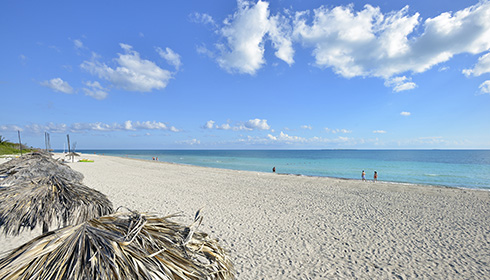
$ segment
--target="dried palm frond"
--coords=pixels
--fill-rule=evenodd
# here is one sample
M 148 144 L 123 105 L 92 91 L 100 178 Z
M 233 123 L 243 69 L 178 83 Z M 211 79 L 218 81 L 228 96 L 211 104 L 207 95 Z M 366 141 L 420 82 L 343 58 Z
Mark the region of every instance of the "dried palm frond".
M 67 227 L 38 237 L 16 249 L 0 260 L 0 279 L 75 279 L 177 279 L 181 280 L 214 279 L 235 279 L 235 272 L 226 251 L 219 245 L 217 240 L 211 238 L 205 233 L 196 231 L 170 220 L 174 215 L 160 217 L 154 214 L 130 212 L 128 213 L 118 213 L 93 219 L 79 225 Z
M 53 175 L 61 175 L 68 180 L 78 182 L 82 182 L 83 178 L 82 174 L 72 169 L 68 166 L 52 158 L 50 154 L 37 152 L 33 153 L 27 154 L 19 158 L 13 159 L 0 165 L 0 176 L 6 176 L 6 178 L 0 181 L 0 185 L 7 186 L 20 182 L 30 181 L 34 177 L 45 177 Z
M 113 213 L 112 204 L 105 195 L 80 183 L 69 181 L 58 175 L 53 176 L 33 178 L 28 182 L 19 183 L 6 188 L 0 188 L 0 225 L 6 234 L 18 235 L 20 231 L 26 228 L 32 229 L 38 225 L 43 225 L 43 231 L 47 231 L 49 226 L 56 225 L 57 227 L 82 223 L 87 220 L 97 217 Z

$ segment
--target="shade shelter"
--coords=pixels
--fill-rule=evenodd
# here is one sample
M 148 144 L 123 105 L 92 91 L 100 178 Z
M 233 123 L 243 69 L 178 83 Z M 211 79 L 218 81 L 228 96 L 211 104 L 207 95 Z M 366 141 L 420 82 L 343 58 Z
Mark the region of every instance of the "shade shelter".
M 29 181 L 17 183 L 8 187 L 0 188 L 0 226 L 6 234 L 18 235 L 24 229 L 32 229 L 42 224 L 43 232 L 47 232 L 50 227 L 58 228 L 63 226 L 79 224 L 93 218 L 109 214 L 113 212 L 112 204 L 105 195 L 80 183 L 68 180 L 60 175 L 49 175 L 51 176 L 33 178 Z
M 182 280 L 215 279 L 236 279 L 233 266 L 227 253 L 219 244 L 217 240 L 211 238 L 205 233 L 197 231 L 196 227 L 201 219 L 198 214 L 192 226 L 185 226 L 172 221 L 173 215 L 163 217 L 153 214 L 132 212 L 118 213 L 92 219 L 81 224 L 60 229 L 43 235 L 14 250 L 7 256 L 0 260 L 0 279 L 124 279 L 178 279 Z

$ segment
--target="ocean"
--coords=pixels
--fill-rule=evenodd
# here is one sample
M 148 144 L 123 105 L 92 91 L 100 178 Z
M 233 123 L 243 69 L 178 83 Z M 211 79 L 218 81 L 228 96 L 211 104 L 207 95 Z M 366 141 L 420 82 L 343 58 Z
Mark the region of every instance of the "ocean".
M 271 172 L 274 166 L 277 173 L 343 178 L 348 179 L 360 179 L 362 170 L 366 171 L 366 178 L 372 181 L 374 172 L 378 171 L 378 181 L 385 181 L 397 183 L 425 184 L 442 186 L 490 190 L 490 150 L 79 150 L 79 152 L 91 154 L 95 153 L 100 154 L 149 160 L 157 156 L 159 161 L 200 166 L 239 170 Z

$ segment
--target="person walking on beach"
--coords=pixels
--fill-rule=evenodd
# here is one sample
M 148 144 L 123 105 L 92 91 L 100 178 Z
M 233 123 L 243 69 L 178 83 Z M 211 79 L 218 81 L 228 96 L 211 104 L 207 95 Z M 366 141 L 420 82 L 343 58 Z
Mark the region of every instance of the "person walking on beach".
M 372 181 L 377 182 L 378 175 L 376 170 L 375 172 L 374 170 L 374 180 Z
M 275 173 L 276 172 L 276 168 L 274 167 L 273 166 L 272 172 Z
M 362 172 L 362 181 L 365 181 L 366 180 L 365 175 L 366 175 L 364 169 Z

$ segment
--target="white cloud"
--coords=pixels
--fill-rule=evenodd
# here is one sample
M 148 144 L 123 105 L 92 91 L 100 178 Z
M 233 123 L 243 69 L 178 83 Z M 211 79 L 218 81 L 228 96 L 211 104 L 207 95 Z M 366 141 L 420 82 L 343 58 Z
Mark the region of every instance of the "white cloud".
M 261 68 L 265 61 L 263 57 L 264 51 L 264 45 L 263 40 L 268 30 L 268 18 L 269 14 L 267 2 L 258 1 L 256 5 L 251 6 L 249 2 L 245 1 L 238 1 L 238 11 L 224 22 L 225 26 L 220 31 L 221 35 L 225 37 L 227 41 L 227 47 L 221 44 L 221 55 L 217 61 L 222 68 L 230 72 L 237 71 L 240 73 L 255 74 L 257 70 Z
M 373 133 L 378 134 L 384 134 L 387 132 L 383 130 L 376 130 L 374 131 L 373 132 Z
M 444 13 L 434 18 L 430 18 L 423 22 L 424 32 L 421 36 L 408 38 L 419 24 L 419 13 L 408 16 L 408 6 L 397 12 L 383 15 L 378 8 L 367 5 L 359 12 L 354 12 L 353 6 L 339 7 L 329 10 L 323 7 L 315 10 L 313 25 L 308 26 L 301 13 L 297 16 L 295 33 L 302 39 L 303 43 L 314 47 L 314 54 L 318 65 L 326 67 L 332 67 L 336 73 L 346 77 L 361 76 L 374 76 L 388 78 L 406 71 L 423 72 L 437 64 L 446 61 L 456 54 L 465 52 L 478 53 L 487 50 L 490 43 L 488 13 L 490 9 L 490 2 L 483 1 L 476 5 L 455 13 Z
M 175 132 L 181 131 L 173 126 L 169 126 L 164 123 L 160 122 L 152 121 L 146 121 L 142 122 L 136 121 L 136 122 L 128 120 L 123 123 L 119 123 L 107 124 L 101 122 L 89 123 L 74 123 L 70 126 L 70 130 L 75 132 L 82 131 L 125 131 L 148 130 L 169 130 Z
M 214 128 L 215 121 L 211 120 L 207 121 L 205 125 L 202 127 L 206 129 L 210 129 Z
M 85 92 L 85 95 L 92 97 L 98 100 L 102 100 L 106 98 L 108 94 L 107 92 L 108 90 L 102 87 L 99 82 L 96 81 L 92 82 L 89 81 L 85 83 L 85 85 L 90 88 L 85 88 L 81 89 Z
M 281 131 L 279 135 L 278 136 L 274 136 L 270 134 L 267 135 L 267 138 L 274 141 L 285 142 L 306 142 L 306 138 L 301 137 L 297 136 L 291 136 Z
M 75 48 L 76 49 L 80 49 L 84 48 L 83 42 L 81 40 L 77 39 L 73 40 L 73 41 Z
M 483 94 L 490 94 L 490 80 L 488 80 L 484 82 L 479 86 L 480 90 L 480 93 Z
M 244 1 L 238 0 L 238 11 L 224 21 L 224 26 L 219 30 L 219 34 L 226 39 L 226 44 L 216 44 L 222 53 L 217 59 L 218 64 L 224 69 L 229 72 L 236 72 L 254 75 L 265 63 L 264 54 L 264 45 L 266 40 L 270 39 L 276 51 L 275 55 L 290 65 L 294 62 L 292 57 L 294 53 L 290 36 L 290 28 L 286 23 L 286 18 L 279 15 L 272 17 L 269 16 L 269 3 L 259 0 L 255 5 L 248 1 Z
M 184 140 L 176 142 L 176 143 L 181 144 L 192 145 L 190 146 L 195 145 L 199 145 L 201 143 L 200 140 L 194 139 L 190 139 L 192 140 Z
M 266 144 L 276 143 L 291 144 L 345 144 L 349 145 L 354 144 L 360 144 L 364 143 L 364 139 L 357 140 L 352 138 L 346 137 L 329 138 L 315 137 L 308 138 L 296 136 L 289 135 L 283 132 L 279 132 L 281 133 L 277 135 L 268 134 L 265 139 L 261 138 L 248 138 L 249 142 L 252 142 Z
M 392 87 L 394 92 L 398 92 L 412 89 L 416 87 L 416 84 L 411 81 L 411 78 L 407 78 L 406 76 L 401 76 L 403 77 L 397 77 L 391 78 L 385 81 L 385 83 L 384 83 L 386 87 Z
M 251 131 L 254 130 L 269 130 L 272 128 L 267 124 L 267 120 L 263 119 L 252 119 L 242 123 L 240 123 L 234 126 L 233 126 L 228 123 L 226 123 L 221 125 L 217 125 L 216 122 L 211 120 L 206 122 L 206 124 L 202 128 L 209 129 L 232 130 L 236 131 L 245 130 Z
M 201 54 L 213 59 L 214 59 L 216 55 L 210 50 L 207 48 L 205 44 L 201 44 L 203 45 L 196 46 L 196 52 L 199 54 Z
M 22 65 L 26 65 L 28 59 L 27 56 L 26 56 L 22 54 L 20 54 L 19 57 Z
M 477 63 L 473 69 L 464 69 L 463 72 L 466 76 L 471 76 L 471 75 L 475 76 L 479 76 L 486 73 L 490 73 L 490 53 L 487 53 L 479 58 Z
M 332 134 L 341 133 L 352 133 L 352 131 L 351 130 L 343 129 L 331 129 L 327 127 L 326 126 L 325 131 L 328 133 L 334 133 Z
M 26 132 L 27 131 L 31 133 L 38 134 L 40 134 L 45 132 L 58 133 L 62 133 L 66 132 L 68 127 L 66 124 L 61 124 L 49 123 L 45 125 L 37 124 L 33 124 L 27 125 L 24 127 Z
M 400 113 L 400 115 L 405 116 L 409 116 L 412 114 L 409 112 L 404 111 Z
M 231 127 L 231 125 L 227 123 L 226 124 L 218 125 L 216 125 L 217 130 L 218 129 L 225 130 L 239 130 L 239 128 L 237 127 Z
M 190 14 L 190 16 L 189 16 L 191 21 L 198 23 L 208 24 L 214 27 L 218 26 L 217 25 L 214 20 L 209 14 L 203 13 L 193 12 L 195 13 Z
M 180 55 L 176 53 L 171 49 L 167 47 L 165 50 L 162 50 L 162 49 L 158 47 L 156 49 L 160 56 L 166 60 L 169 64 L 174 66 L 178 71 L 181 66 L 182 64 Z
M 269 130 L 270 128 L 271 127 L 267 124 L 267 120 L 263 119 L 251 119 L 244 124 L 244 126 L 250 130 Z
M 56 91 L 65 93 L 70 94 L 72 94 L 74 91 L 72 87 L 67 83 L 69 82 L 64 81 L 60 78 L 55 78 L 48 81 L 45 81 L 41 82 L 41 85 L 52 89 Z
M 16 125 L 0 125 L 0 131 L 11 131 L 13 132 L 18 131 L 22 131 L 24 130 L 20 127 Z
M 282 60 L 291 65 L 295 62 L 293 58 L 294 54 L 294 50 L 292 46 L 292 40 L 291 36 L 292 30 L 285 17 L 280 15 L 276 15 L 269 18 L 269 27 L 268 34 L 272 42 L 273 47 L 276 49 L 275 55 Z
M 301 128 L 303 129 L 312 130 L 312 129 L 311 125 L 302 125 Z
M 388 80 L 387 86 L 393 86 L 395 91 L 405 90 L 414 88 L 415 84 L 409 81 L 401 83 L 394 82 L 391 78 L 406 72 L 421 73 L 440 63 L 445 62 L 457 54 L 464 53 L 476 54 L 488 50 L 490 46 L 490 22 L 487 17 L 490 12 L 490 1 L 482 1 L 475 5 L 454 13 L 444 13 L 434 18 L 423 21 L 418 14 L 408 15 L 408 6 L 400 10 L 386 14 L 381 13 L 379 8 L 366 5 L 359 11 L 355 11 L 353 5 L 335 7 L 331 10 L 323 6 L 314 10 L 311 18 L 309 11 L 296 13 L 294 23 L 294 38 L 304 46 L 313 48 L 316 65 L 323 68 L 331 68 L 335 73 L 348 78 L 359 76 L 378 77 Z M 416 30 L 424 30 L 421 35 L 416 34 Z
M 162 69 L 153 62 L 145 59 L 141 59 L 139 53 L 132 50 L 132 47 L 126 44 L 119 44 L 124 51 L 124 54 L 117 54 L 120 56 L 113 60 L 119 65 L 115 68 L 111 68 L 104 63 L 97 61 L 97 57 L 95 57 L 90 61 L 84 61 L 81 65 L 82 68 L 97 76 L 110 82 L 116 87 L 130 91 L 149 92 L 155 89 L 161 89 L 165 88 L 172 77 L 172 75 L 170 71 Z

